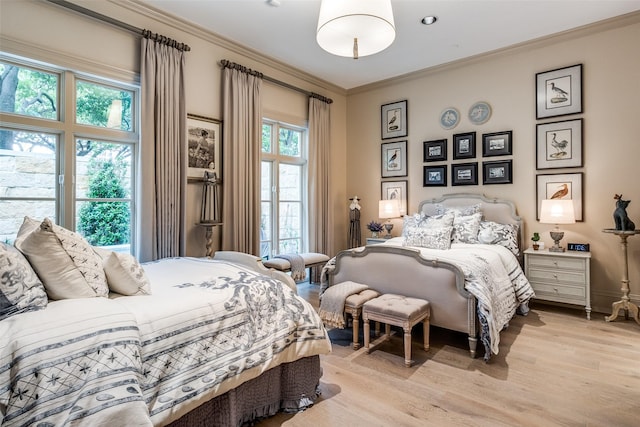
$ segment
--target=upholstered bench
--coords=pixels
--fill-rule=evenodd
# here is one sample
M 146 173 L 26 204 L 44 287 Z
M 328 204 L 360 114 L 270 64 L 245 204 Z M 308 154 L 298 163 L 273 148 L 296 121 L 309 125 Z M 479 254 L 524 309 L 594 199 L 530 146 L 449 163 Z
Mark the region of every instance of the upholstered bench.
M 304 262 L 305 269 L 310 268 L 310 282 L 315 283 L 320 282 L 319 278 L 322 267 L 329 261 L 329 257 L 327 255 L 319 253 L 310 252 L 308 253 L 302 253 L 296 254 L 301 257 Z M 284 258 L 278 258 L 277 256 L 267 260 L 263 260 L 263 264 L 268 268 L 273 268 L 280 271 L 287 272 L 291 271 L 291 265 L 290 261 Z
M 405 366 L 410 367 L 412 363 L 411 356 L 411 330 L 418 322 L 423 322 L 424 336 L 424 347 L 425 351 L 429 350 L 430 305 L 428 301 L 422 299 L 406 297 L 401 295 L 391 294 L 385 294 L 364 303 L 363 308 L 362 315 L 364 323 L 364 344 L 367 354 L 369 351 L 370 320 L 385 323 L 385 338 L 388 340 L 390 336 L 390 325 L 402 327 L 404 331 L 404 342 Z
M 371 289 L 365 289 L 359 293 L 348 296 L 345 301 L 344 308 L 345 313 L 352 316 L 353 341 L 352 344 L 353 349 L 356 350 L 360 348 L 359 339 L 359 321 L 364 303 L 374 298 L 378 297 L 380 293 Z

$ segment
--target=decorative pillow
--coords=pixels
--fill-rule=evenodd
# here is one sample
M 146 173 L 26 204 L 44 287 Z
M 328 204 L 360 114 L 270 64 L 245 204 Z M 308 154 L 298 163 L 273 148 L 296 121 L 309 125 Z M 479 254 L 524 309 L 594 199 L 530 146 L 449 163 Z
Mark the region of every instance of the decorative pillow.
M 24 254 L 42 281 L 49 298 L 54 300 L 74 298 L 97 297 L 106 297 L 108 293 L 108 287 L 101 259 L 93 250 L 91 246 L 82 236 L 54 224 L 49 218 L 45 218 L 39 226 L 33 229 L 33 220 L 27 217 L 19 231 L 15 243 L 16 248 Z
M 151 295 L 150 283 L 144 270 L 135 257 L 127 253 L 119 253 L 99 248 L 94 248 L 97 254 L 101 257 L 109 288 L 112 291 L 124 295 Z
M 38 310 L 46 307 L 48 301 L 46 293 L 42 283 L 25 257 L 17 249 L 10 245 L 0 243 L 0 321 L 14 315 L 33 310 Z
M 478 236 L 479 243 L 492 244 L 496 244 L 507 247 L 517 258 L 520 254 L 518 240 L 518 226 L 514 224 L 502 224 L 490 221 L 480 221 L 480 230 Z
M 406 229 L 406 231 L 409 231 L 413 228 L 418 227 L 444 227 L 453 225 L 454 214 L 450 213 L 439 215 L 429 216 L 422 213 L 416 213 L 412 215 L 405 215 L 403 222 L 403 237 Z
M 481 212 L 480 207 L 482 205 L 478 204 L 468 206 L 456 207 L 446 207 L 442 204 L 435 204 L 435 209 L 437 216 L 449 212 L 451 212 L 457 215 L 470 215 Z
M 450 249 L 453 226 L 447 226 L 443 227 L 412 227 L 403 238 L 403 246 L 415 246 L 443 250 Z
M 478 212 L 471 215 L 456 215 L 453 222 L 453 235 L 452 237 L 453 243 L 478 243 L 478 237 L 479 227 L 482 217 L 482 213 Z

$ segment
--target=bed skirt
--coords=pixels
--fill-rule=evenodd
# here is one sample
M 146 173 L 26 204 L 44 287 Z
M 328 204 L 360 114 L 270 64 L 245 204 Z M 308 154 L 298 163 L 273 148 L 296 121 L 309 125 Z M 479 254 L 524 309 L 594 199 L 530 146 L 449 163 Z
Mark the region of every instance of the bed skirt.
M 237 426 L 249 425 L 260 419 L 272 416 L 281 411 L 288 412 L 297 412 L 312 406 L 319 395 L 318 388 L 320 378 L 322 374 L 319 356 L 311 356 L 270 369 L 257 378 L 253 379 L 226 393 L 215 398 L 186 414 L 168 426 L 172 427 Z

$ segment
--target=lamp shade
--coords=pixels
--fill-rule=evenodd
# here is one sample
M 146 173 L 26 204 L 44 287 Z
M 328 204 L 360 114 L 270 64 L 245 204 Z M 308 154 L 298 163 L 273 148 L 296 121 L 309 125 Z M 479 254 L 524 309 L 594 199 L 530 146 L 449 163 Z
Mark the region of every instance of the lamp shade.
M 378 217 L 382 219 L 393 218 L 400 217 L 400 213 L 399 204 L 397 199 L 393 199 L 389 200 L 379 200 L 379 213 Z
M 544 199 L 541 204 L 540 223 L 557 224 L 568 224 L 575 223 L 575 217 L 573 201 L 565 199 Z
M 357 58 L 361 56 L 371 55 L 379 52 L 391 45 L 395 38 L 395 27 L 392 8 L 390 0 L 322 0 L 320 8 L 317 30 L 317 42 L 323 49 L 332 54 L 340 56 Z

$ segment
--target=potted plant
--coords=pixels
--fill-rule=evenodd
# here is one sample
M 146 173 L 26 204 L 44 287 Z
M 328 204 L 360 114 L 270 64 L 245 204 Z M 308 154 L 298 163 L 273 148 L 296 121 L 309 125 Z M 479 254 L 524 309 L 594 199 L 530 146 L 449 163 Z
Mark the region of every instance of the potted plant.
M 366 225 L 367 229 L 372 232 L 372 237 L 374 238 L 378 237 L 378 233 L 380 233 L 383 229 L 383 225 L 378 222 L 372 221 Z
M 539 249 L 539 245 L 538 241 L 540 240 L 540 237 L 538 232 L 534 232 L 532 237 L 531 238 L 532 242 L 533 240 L 533 248 L 534 250 L 538 250 Z

